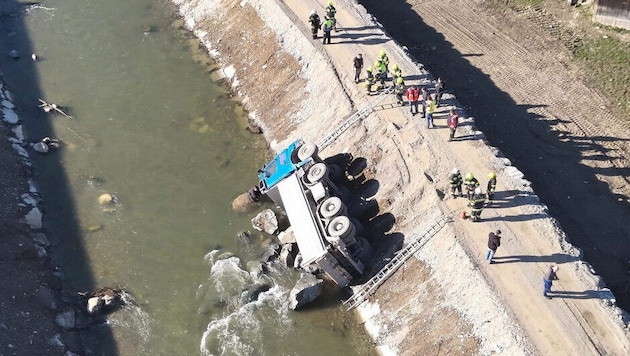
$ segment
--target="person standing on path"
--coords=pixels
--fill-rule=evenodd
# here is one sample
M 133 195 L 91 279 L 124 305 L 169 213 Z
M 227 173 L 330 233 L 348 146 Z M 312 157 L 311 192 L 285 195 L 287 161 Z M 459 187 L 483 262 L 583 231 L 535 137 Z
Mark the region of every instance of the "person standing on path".
M 328 5 L 325 9 L 325 16 L 326 20 L 331 20 L 332 22 L 332 28 L 336 31 L 337 31 L 335 14 L 336 16 L 336 9 L 333 5 L 333 1 L 328 1 Z
M 463 179 L 461 174 L 458 168 L 454 168 L 451 174 L 449 179 L 450 187 L 450 191 L 452 198 L 456 198 L 459 196 L 463 196 L 462 191 L 462 187 Z M 458 194 L 455 193 L 458 192 Z
M 492 204 L 496 187 L 497 180 L 496 177 L 496 173 L 494 172 L 490 172 L 489 176 L 489 180 L 487 184 L 487 200 L 488 198 L 487 205 L 488 205 Z
M 480 221 L 480 216 L 484 206 L 485 202 L 485 195 L 482 194 L 481 188 L 477 187 L 475 189 L 473 197 L 469 204 L 470 204 L 471 208 L 471 214 L 472 222 L 476 222 Z
M 374 69 L 373 66 L 369 66 L 366 71 L 366 83 L 367 93 L 369 96 L 372 92 L 372 86 L 376 83 L 376 79 L 373 72 Z
M 426 103 L 428 99 L 429 101 L 430 96 L 427 89 L 424 87 L 422 87 L 420 92 L 421 96 L 422 114 L 423 118 L 426 114 Z
M 392 78 L 394 82 L 398 79 L 396 78 L 402 77 L 402 71 L 398 65 L 396 64 L 394 64 L 392 68 Z
M 469 201 L 472 201 L 474 192 L 476 188 L 480 186 L 480 185 L 478 181 L 473 175 L 471 172 L 467 173 L 465 179 L 463 183 L 466 187 L 467 197 Z
M 405 92 L 405 85 L 404 80 L 402 77 L 398 77 L 396 81 L 395 87 L 394 91 L 397 99 L 397 103 L 402 106 L 404 103 L 403 99 L 403 95 Z
M 331 42 L 331 34 L 333 23 L 331 19 L 327 19 L 322 26 L 323 34 L 323 44 L 330 44 Z
M 436 103 L 430 95 L 428 96 L 429 100 L 426 103 L 426 110 L 425 115 L 427 126 L 427 128 L 434 128 L 433 115 L 436 107 Z
M 496 232 L 490 232 L 488 236 L 488 249 L 486 255 L 486 259 L 489 265 L 493 263 L 493 258 L 496 252 L 496 251 L 500 245 L 501 234 L 501 230 L 496 230 Z
M 452 141 L 454 139 L 455 135 L 456 129 L 459 123 L 459 117 L 455 111 L 454 109 L 451 109 L 449 113 L 448 122 L 447 122 L 449 129 L 450 132 L 448 141 Z
M 318 32 L 321 25 L 321 20 L 319 16 L 313 8 L 309 17 L 309 22 L 311 26 L 312 38 L 316 40 L 318 36 Z
M 360 79 L 360 73 L 363 67 L 363 57 L 361 53 L 360 53 L 353 59 L 354 71 L 355 76 L 354 79 L 355 83 L 359 83 Z
M 418 112 L 418 106 L 419 92 L 416 86 L 412 85 L 411 87 L 407 89 L 406 93 L 406 97 L 409 103 L 410 112 L 413 116 L 417 114 Z M 414 111 L 415 108 L 415 113 Z M 461 191 L 461 186 L 460 189 Z
M 379 54 L 379 59 L 385 67 L 384 76 L 385 81 L 387 78 L 387 74 L 389 71 L 389 59 L 385 51 L 383 50 L 381 50 Z
M 556 266 L 552 265 L 551 267 L 550 265 L 544 275 L 543 279 L 544 287 L 543 296 L 547 298 L 548 299 L 552 299 L 552 297 L 548 295 L 551 291 L 552 283 L 553 285 L 553 280 L 557 280 L 558 278 L 556 273 L 558 270 L 558 266 Z
M 443 82 L 441 78 L 439 77 L 438 77 L 436 82 L 435 89 L 435 95 L 436 105 L 439 106 L 440 102 L 440 101 L 444 87 L 443 86 Z

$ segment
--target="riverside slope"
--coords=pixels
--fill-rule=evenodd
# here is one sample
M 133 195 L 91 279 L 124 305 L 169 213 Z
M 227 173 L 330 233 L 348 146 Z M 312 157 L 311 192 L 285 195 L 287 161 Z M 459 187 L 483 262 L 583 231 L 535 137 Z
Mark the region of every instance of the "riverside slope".
M 580 258 L 580 251 L 569 244 L 559 224 L 551 217 L 519 170 L 495 148 L 488 146 L 483 133 L 476 130 L 473 118 L 464 116 L 460 132 L 466 139 L 447 143 L 444 106 L 436 116 L 437 129 L 428 130 L 420 118 L 410 116 L 406 108 L 397 107 L 393 96 L 376 108 L 376 112 L 350 130 L 323 152 L 323 157 L 344 151 L 367 159 L 366 175 L 378 181 L 379 189 L 374 197 L 383 213 L 392 213 L 396 220 L 388 235 L 401 234 L 408 240 L 423 232 L 440 213 L 453 216 L 453 220 L 400 270 L 360 309 L 377 348 L 384 354 L 474 353 L 485 354 L 628 354 L 630 347 L 623 312 L 614 306 L 611 292 L 599 288 L 602 282 Z M 362 52 L 369 66 L 382 49 L 388 53 L 391 62 L 401 66 L 407 84 L 431 85 L 434 78 L 409 56 L 361 6 L 351 1 L 336 1 L 341 32 L 334 33 L 332 46 L 311 40 L 306 19 L 312 7 L 322 14 L 323 6 L 315 1 L 246 1 L 172 0 L 179 8 L 185 23 L 223 66 L 225 75 L 265 134 L 273 149 L 278 149 L 297 138 L 317 142 L 356 110 L 371 101 L 363 87 L 353 83 L 352 58 Z M 447 176 L 454 166 L 475 173 L 483 183 L 486 172 L 497 171 L 499 182 L 496 205 L 483 211 L 482 223 L 474 224 L 457 218 L 458 212 L 465 208 L 464 200 L 447 198 Z M 496 256 L 514 256 L 510 262 L 487 266 L 484 262 L 486 235 L 497 228 L 503 231 L 503 243 Z M 542 298 L 542 274 L 550 263 L 560 264 L 559 280 L 553 286 L 566 294 L 550 301 Z M 445 105 L 459 107 L 455 97 L 449 96 Z

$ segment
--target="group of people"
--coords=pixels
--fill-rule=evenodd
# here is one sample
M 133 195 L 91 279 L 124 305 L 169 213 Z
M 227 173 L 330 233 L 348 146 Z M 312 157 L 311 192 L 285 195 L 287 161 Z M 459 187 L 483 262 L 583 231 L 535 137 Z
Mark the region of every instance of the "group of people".
M 321 27 L 323 34 L 323 44 L 331 44 L 331 34 L 332 30 L 337 31 L 337 22 L 335 17 L 336 13 L 336 9 L 334 6 L 332 1 L 329 1 L 327 6 L 324 11 L 325 13 L 325 17 L 323 23 L 315 10 L 313 9 L 309 17 L 309 22 L 311 26 L 311 31 L 313 40 L 318 38 L 318 32 Z
M 466 174 L 465 179 L 461 174 L 458 168 L 454 168 L 449 178 L 450 192 L 452 198 L 463 197 L 463 185 L 465 188 L 466 196 L 468 200 L 468 206 L 472 209 L 470 214 L 472 222 L 476 222 L 480 221 L 481 213 L 484 207 L 492 204 L 496 188 L 497 180 L 495 172 L 490 172 L 488 178 L 486 194 L 483 194 L 480 184 L 477 178 L 470 172 Z

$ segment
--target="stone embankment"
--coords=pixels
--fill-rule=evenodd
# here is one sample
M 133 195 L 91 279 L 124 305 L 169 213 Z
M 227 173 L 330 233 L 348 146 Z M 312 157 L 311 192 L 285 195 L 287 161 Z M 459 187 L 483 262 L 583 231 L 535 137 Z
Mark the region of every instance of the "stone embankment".
M 436 117 L 437 130 L 426 129 L 424 122 L 396 105 L 393 97 L 378 104 L 374 113 L 352 128 L 323 152 L 324 156 L 346 151 L 366 159 L 365 178 L 377 181 L 378 190 L 371 199 L 378 204 L 379 214 L 369 228 L 380 231 L 384 243 L 408 242 L 421 234 L 442 214 L 453 219 L 359 309 L 379 351 L 385 354 L 429 354 L 462 352 L 468 354 L 551 354 L 560 351 L 570 354 L 625 354 L 630 352 L 625 313 L 614 306 L 614 297 L 588 265 L 580 260 L 580 251 L 566 242 L 565 235 L 517 168 L 495 148 L 488 146 L 483 134 L 475 128 L 474 118 L 467 117 L 454 96 L 448 94 Z M 184 25 L 194 33 L 212 56 L 222 64 L 222 74 L 249 110 L 251 119 L 261 128 L 274 150 L 297 138 L 316 143 L 358 109 L 371 104 L 364 88 L 354 83 L 351 62 L 356 53 L 362 53 L 369 64 L 383 49 L 401 67 L 407 84 L 418 84 L 433 90 L 434 78 L 398 45 L 363 7 L 351 1 L 336 1 L 340 31 L 334 34 L 332 45 L 324 45 L 311 39 L 306 19 L 312 7 L 323 13 L 322 5 L 313 1 L 245 1 L 173 0 L 183 17 Z M 500 181 L 495 205 L 484 210 L 482 222 L 473 224 L 458 218 L 460 210 L 467 209 L 462 199 L 449 199 L 446 178 L 453 167 L 477 173 L 481 181 L 488 171 L 496 171 Z M 489 266 L 482 264 L 487 233 L 499 228 L 504 232 L 503 244 L 496 257 L 506 256 L 505 263 Z M 559 280 L 553 286 L 568 292 L 550 302 L 542 297 L 542 274 L 549 264 L 560 264 Z M 443 119 L 448 108 L 455 108 L 462 118 L 457 141 L 448 143 Z

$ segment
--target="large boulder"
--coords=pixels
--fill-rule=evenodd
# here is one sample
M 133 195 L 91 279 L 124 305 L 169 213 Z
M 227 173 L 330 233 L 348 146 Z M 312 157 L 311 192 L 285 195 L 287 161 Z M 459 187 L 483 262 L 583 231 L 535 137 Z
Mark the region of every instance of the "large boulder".
M 278 221 L 274 212 L 270 209 L 265 209 L 255 217 L 251 221 L 253 226 L 256 230 L 264 232 L 268 234 L 274 234 L 278 229 Z
M 290 293 L 289 307 L 293 310 L 296 310 L 313 301 L 320 295 L 323 287 L 323 281 L 318 279 L 313 274 L 303 273 L 298 281 Z

